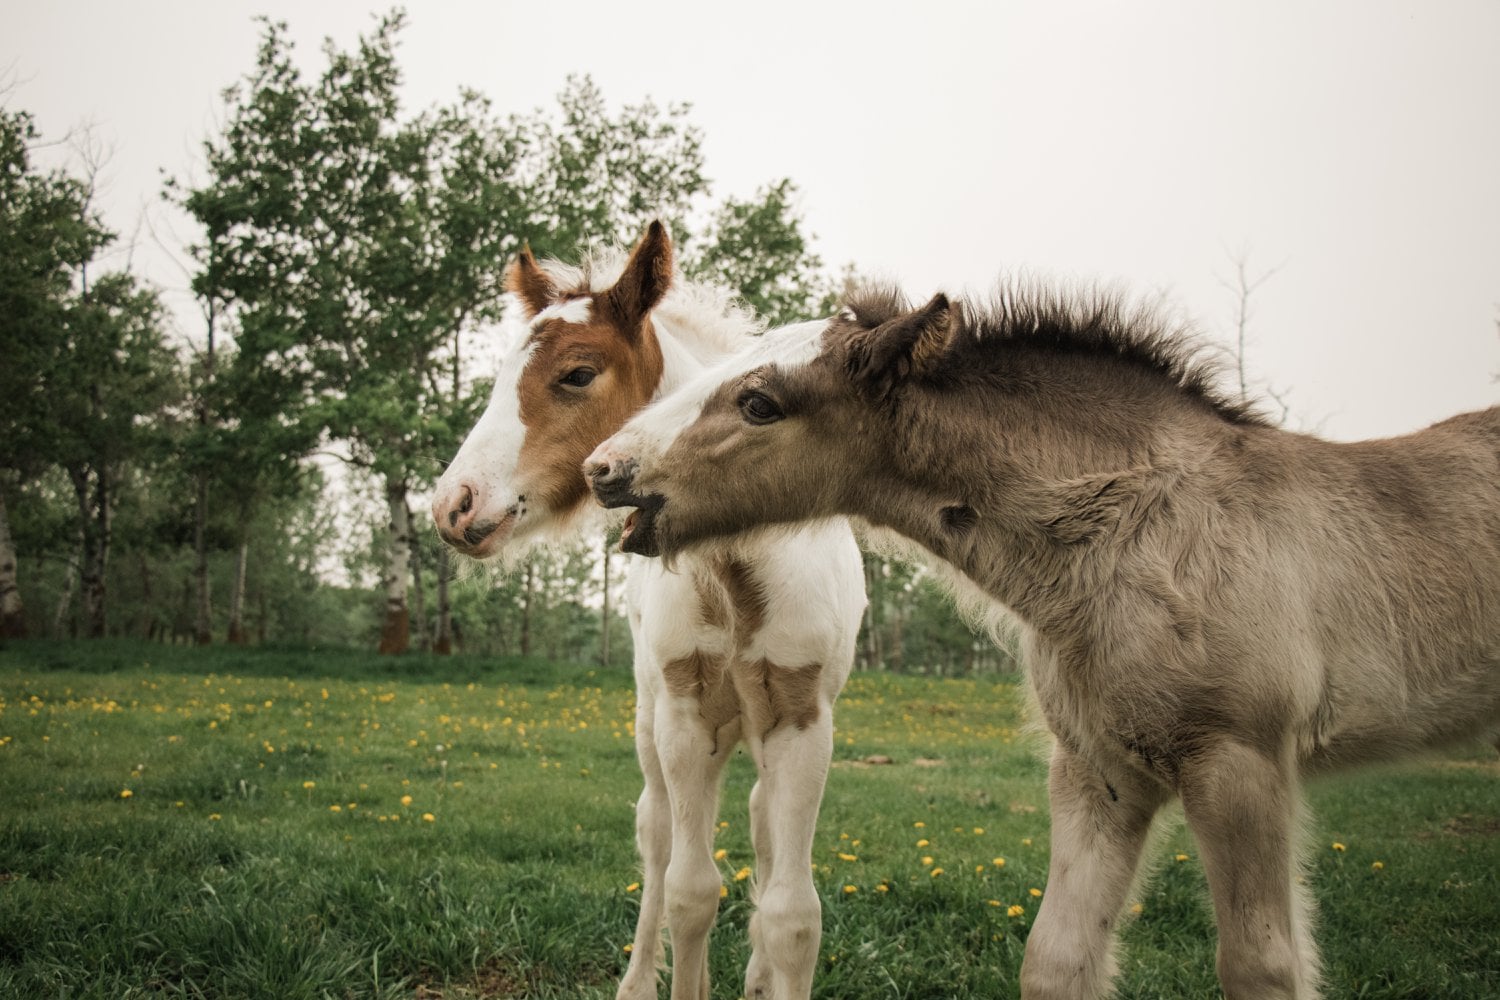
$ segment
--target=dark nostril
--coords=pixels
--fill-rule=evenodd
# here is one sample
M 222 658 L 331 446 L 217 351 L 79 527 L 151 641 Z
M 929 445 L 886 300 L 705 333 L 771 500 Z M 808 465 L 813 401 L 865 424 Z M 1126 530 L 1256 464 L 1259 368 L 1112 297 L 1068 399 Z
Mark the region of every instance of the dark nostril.
M 476 492 L 470 484 L 460 484 L 457 503 L 447 508 L 445 518 L 450 528 L 457 528 L 460 522 L 470 518 L 476 505 Z
M 611 469 L 607 463 L 600 462 L 593 465 L 588 469 L 587 473 L 590 479 L 597 480 L 601 480 L 606 479 Z

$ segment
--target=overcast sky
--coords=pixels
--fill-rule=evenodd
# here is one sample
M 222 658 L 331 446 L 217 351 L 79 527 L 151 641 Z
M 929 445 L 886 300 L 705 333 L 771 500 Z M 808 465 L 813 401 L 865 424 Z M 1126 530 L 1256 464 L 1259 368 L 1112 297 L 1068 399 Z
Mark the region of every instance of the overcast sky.
M 451 100 L 463 85 L 486 92 L 502 111 L 550 106 L 569 73 L 590 73 L 611 103 L 691 101 L 717 196 L 749 196 L 759 184 L 790 176 L 802 189 L 802 213 L 825 262 L 898 278 L 912 295 L 986 290 L 1003 269 L 1121 282 L 1142 295 L 1165 293 L 1204 330 L 1228 342 L 1234 328 L 1233 255 L 1248 255 L 1250 277 L 1276 270 L 1251 298 L 1251 369 L 1289 400 L 1293 424 L 1342 439 L 1403 433 L 1457 412 L 1500 403 L 1500 44 L 1500 2 L 1493 0 L 1174 2 L 781 2 L 411 2 L 400 55 L 411 109 Z M 110 149 L 103 203 L 109 222 L 128 237 L 146 212 L 168 244 L 194 235 L 159 204 L 160 173 L 193 176 L 201 142 L 220 117 L 220 92 L 252 67 L 261 12 L 288 21 L 306 70 L 320 69 L 322 38 L 348 46 L 386 5 L 366 2 L 0 2 L 0 78 L 14 81 L 6 102 L 34 112 L 48 137 L 88 121 Z M 142 230 L 131 262 L 183 302 L 186 279 Z

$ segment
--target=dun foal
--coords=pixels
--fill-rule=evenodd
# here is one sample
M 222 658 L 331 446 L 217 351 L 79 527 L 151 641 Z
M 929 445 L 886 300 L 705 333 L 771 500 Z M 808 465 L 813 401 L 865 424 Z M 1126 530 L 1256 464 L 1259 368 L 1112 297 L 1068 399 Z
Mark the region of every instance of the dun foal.
M 738 538 L 678 561 L 673 572 L 655 561 L 631 557 L 627 583 L 637 691 L 636 746 L 646 784 L 637 805 L 637 837 L 644 868 L 639 919 L 629 964 L 617 994 L 621 1000 L 656 998 L 663 921 L 671 932 L 673 1000 L 707 1000 L 707 942 L 719 901 L 721 877 L 712 853 L 722 768 L 743 739 L 759 772 L 750 800 L 757 909 L 750 926 L 753 949 L 744 989 L 747 998 L 807 999 L 820 942 L 820 905 L 810 871 L 812 838 L 832 752 L 832 707 L 851 670 L 856 634 L 865 602 L 861 559 L 846 521 L 834 518 L 773 536 Z M 489 406 L 438 484 L 432 510 L 440 534 L 452 547 L 477 558 L 512 557 L 539 540 L 558 540 L 603 526 L 580 467 L 586 454 L 652 397 L 676 387 L 707 363 L 751 341 L 755 326 L 713 288 L 675 281 L 671 244 L 660 224 L 653 224 L 624 264 L 604 257 L 580 269 L 536 261 L 525 251 L 507 273 L 508 287 L 517 300 L 504 325 L 501 364 Z
M 1027 999 L 1104 997 L 1111 989 L 1113 934 L 1156 813 L 1175 794 L 1203 853 L 1219 931 L 1218 975 L 1229 1000 L 1308 1000 L 1319 993 L 1319 967 L 1296 857 L 1303 776 L 1478 735 L 1494 738 L 1500 723 L 1500 408 L 1459 416 L 1407 437 L 1341 445 L 1279 430 L 1212 389 L 1215 373 L 1150 313 L 1125 309 L 1116 299 L 1011 286 L 990 309 L 969 311 L 940 296 L 913 311 L 892 290 L 867 290 L 818 333 L 793 332 L 762 345 L 639 415 L 591 456 L 588 469 L 600 499 L 641 508 L 627 549 L 670 555 L 747 526 L 852 514 L 914 541 L 1021 621 L 1028 677 L 1055 739 L 1050 768 L 1052 858 L 1047 893 L 1027 945 L 1020 989 Z

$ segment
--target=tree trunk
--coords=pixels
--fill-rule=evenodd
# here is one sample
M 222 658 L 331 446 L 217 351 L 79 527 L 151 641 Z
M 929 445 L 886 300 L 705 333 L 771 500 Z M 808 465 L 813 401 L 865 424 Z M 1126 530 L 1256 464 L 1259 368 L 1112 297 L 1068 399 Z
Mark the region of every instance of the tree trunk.
M 0 492 L 0 638 L 22 638 L 26 633 L 24 611 L 18 584 L 17 558 L 8 522 L 8 514 L 3 494 Z
M 212 619 L 211 596 L 206 537 L 206 526 L 208 506 L 207 476 L 200 473 L 197 482 L 194 523 L 194 540 L 195 562 L 194 575 L 196 595 L 196 607 L 194 621 L 194 637 L 197 645 L 209 645 L 212 641 Z
M 243 615 L 248 557 L 248 531 L 242 518 L 241 525 L 241 534 L 236 552 L 235 568 L 230 600 L 227 640 L 231 645 L 248 645 L 248 637 L 243 624 Z M 206 588 L 202 593 L 206 598 Z
M 890 640 L 887 652 L 888 662 L 888 667 L 892 673 L 903 673 L 905 669 L 904 650 L 904 637 L 903 632 L 905 611 L 897 608 L 892 616 Z
M 437 629 L 433 649 L 438 654 L 447 655 L 451 653 L 453 645 L 451 615 L 448 586 L 449 580 L 449 559 L 447 545 L 441 545 L 438 550 L 437 565 Z
M 83 601 L 86 633 L 91 638 L 103 637 L 107 633 L 106 576 L 111 524 L 111 504 L 107 473 L 101 470 L 91 475 L 86 466 L 69 469 L 79 507 L 82 546 L 80 554 L 80 582 Z
M 411 613 L 417 640 L 417 648 L 421 651 L 427 651 L 429 647 L 429 635 L 426 618 L 425 597 L 421 571 L 421 552 L 420 537 L 416 531 L 409 528 L 411 575 L 412 591 L 411 602 Z M 411 512 L 408 508 L 406 513 L 408 525 L 411 525 Z
M 603 595 L 601 625 L 601 666 L 606 669 L 610 666 L 610 613 L 611 609 L 610 598 L 610 583 L 611 547 L 609 538 L 607 534 L 603 541 Z
M 404 652 L 409 648 L 409 617 L 407 599 L 410 553 L 410 523 L 405 481 L 387 477 L 385 490 L 389 513 L 387 563 L 384 579 L 385 593 L 385 611 L 379 646 L 380 654 L 392 654 Z
M 155 628 L 156 610 L 154 606 L 151 567 L 145 551 L 139 549 L 136 554 L 141 588 L 141 608 L 137 630 L 143 639 L 150 640 L 155 638 Z
M 883 599 L 883 590 L 878 569 L 880 564 L 873 555 L 864 554 L 864 566 L 867 600 L 864 616 L 864 657 L 866 669 L 875 670 L 882 668 L 880 644 L 880 610 Z
M 528 558 L 525 571 L 520 634 L 520 655 L 524 657 L 529 655 L 531 646 L 531 616 L 534 593 L 534 558 Z
M 84 544 L 81 531 L 75 542 L 75 553 L 69 558 L 63 586 L 54 614 L 52 634 L 54 638 L 65 638 L 69 633 L 71 607 L 75 586 L 79 577 L 81 564 L 79 560 Z

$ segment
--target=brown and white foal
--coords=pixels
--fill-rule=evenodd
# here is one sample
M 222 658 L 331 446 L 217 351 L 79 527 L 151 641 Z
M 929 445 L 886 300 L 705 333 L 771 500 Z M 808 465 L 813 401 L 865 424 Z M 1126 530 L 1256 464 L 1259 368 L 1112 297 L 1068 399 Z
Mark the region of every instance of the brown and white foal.
M 1027 943 L 1020 988 L 1024 999 L 1092 1000 L 1110 992 L 1114 929 L 1158 810 L 1175 795 L 1201 848 L 1219 929 L 1219 976 L 1228 1000 L 1308 1000 L 1319 993 L 1319 967 L 1296 856 L 1303 776 L 1461 739 L 1500 735 L 1500 407 L 1459 416 L 1399 439 L 1337 444 L 1279 430 L 1212 390 L 1212 374 L 1160 320 L 1103 296 L 1010 286 L 990 309 L 966 309 L 940 296 L 915 311 L 891 290 L 867 290 L 825 328 L 787 329 L 635 417 L 589 459 L 600 498 L 641 508 L 629 548 L 679 557 L 727 530 L 843 514 L 858 516 L 909 538 L 1022 621 L 1027 675 L 1055 738 L 1050 775 L 1052 854 L 1047 893 Z
M 667 566 L 632 555 L 626 578 L 637 691 L 636 746 L 646 784 L 637 805 L 637 836 L 644 869 L 640 914 L 628 968 L 617 993 L 621 1000 L 656 998 L 663 922 L 671 935 L 673 1000 L 707 1000 L 707 943 L 720 898 L 721 875 L 712 854 L 722 767 L 743 740 L 759 773 L 750 798 L 757 912 L 751 919 L 752 955 L 746 977 L 747 998 L 808 998 L 820 940 L 821 906 L 810 875 L 812 838 L 832 752 L 832 706 L 852 667 L 855 638 L 865 602 L 861 560 L 848 523 L 834 517 L 786 532 L 738 537 Z M 752 341 L 755 325 L 714 288 L 675 280 L 671 241 L 655 222 L 626 261 L 600 257 L 579 268 L 537 261 L 524 250 L 506 277 L 516 301 L 503 326 L 501 360 L 491 402 L 437 486 L 432 512 L 441 536 L 453 547 L 475 558 L 512 557 L 533 543 L 566 539 L 602 527 L 603 511 L 594 504 L 581 468 L 588 453 L 650 399 L 671 390 L 713 361 Z

